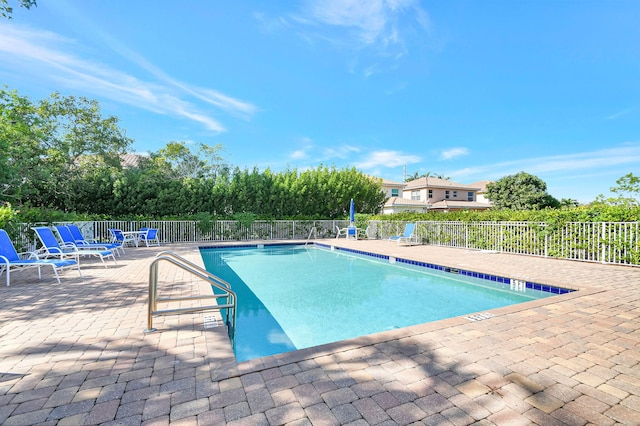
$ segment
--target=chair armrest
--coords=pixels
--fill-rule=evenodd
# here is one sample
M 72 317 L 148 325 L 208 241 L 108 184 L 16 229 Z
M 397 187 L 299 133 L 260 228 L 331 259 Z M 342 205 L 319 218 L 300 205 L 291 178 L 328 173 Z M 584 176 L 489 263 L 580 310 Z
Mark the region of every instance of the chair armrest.
M 38 260 L 40 258 L 37 252 L 36 252 L 26 251 L 28 252 L 24 252 L 18 253 L 18 257 L 21 259 L 34 259 Z

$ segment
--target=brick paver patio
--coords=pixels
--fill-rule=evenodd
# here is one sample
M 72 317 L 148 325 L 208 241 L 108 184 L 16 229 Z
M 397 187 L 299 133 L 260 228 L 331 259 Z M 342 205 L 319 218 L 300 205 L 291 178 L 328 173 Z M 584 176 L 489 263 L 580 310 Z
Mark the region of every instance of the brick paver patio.
M 236 364 L 223 327 L 212 327 L 211 313 L 154 318 L 155 333 L 145 334 L 149 265 L 157 252 L 168 249 L 202 265 L 196 245 L 170 245 L 158 248 L 133 248 L 107 269 L 95 260 L 82 261 L 84 279 L 74 271 L 64 271 L 60 285 L 46 269 L 41 280 L 33 270 L 13 274 L 11 287 L 0 286 L 0 425 L 282 425 L 405 425 L 409 424 L 554 425 L 639 425 L 640 417 L 640 268 L 584 263 L 426 246 L 400 247 L 389 241 L 323 240 L 334 244 L 454 267 L 579 289 L 574 293 L 490 311 L 494 316 L 477 322 L 459 317 Z M 169 264 L 160 264 L 160 296 L 209 292 L 207 286 Z

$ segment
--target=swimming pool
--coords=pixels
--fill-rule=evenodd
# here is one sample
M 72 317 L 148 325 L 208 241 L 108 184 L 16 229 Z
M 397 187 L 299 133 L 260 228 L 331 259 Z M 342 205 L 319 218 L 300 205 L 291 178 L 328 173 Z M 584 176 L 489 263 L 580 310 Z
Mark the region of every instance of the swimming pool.
M 467 271 L 454 270 L 424 263 L 344 250 L 333 250 L 329 247 L 290 245 L 269 245 L 265 246 L 204 248 L 201 252 L 206 269 L 229 282 L 236 293 L 238 301 L 234 350 L 238 362 L 388 330 L 467 314 L 551 296 L 568 290 L 551 288 L 519 281 Z

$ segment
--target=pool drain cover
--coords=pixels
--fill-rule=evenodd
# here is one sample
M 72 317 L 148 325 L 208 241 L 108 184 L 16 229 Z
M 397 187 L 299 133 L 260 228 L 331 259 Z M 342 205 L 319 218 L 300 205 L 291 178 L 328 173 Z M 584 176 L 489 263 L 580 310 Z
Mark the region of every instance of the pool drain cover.
M 470 316 L 464 317 L 467 319 L 471 321 L 479 321 L 487 319 L 494 317 L 494 315 L 490 313 L 481 313 L 479 314 L 475 314 Z

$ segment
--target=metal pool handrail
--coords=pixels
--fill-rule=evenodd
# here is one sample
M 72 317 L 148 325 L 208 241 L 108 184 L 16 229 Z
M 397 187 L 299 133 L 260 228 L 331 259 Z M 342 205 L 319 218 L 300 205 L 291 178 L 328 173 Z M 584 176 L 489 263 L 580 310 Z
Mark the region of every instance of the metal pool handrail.
M 230 284 L 199 266 L 180 256 L 172 252 L 166 251 L 157 254 L 150 266 L 149 285 L 148 318 L 147 316 L 148 328 L 143 332 L 148 333 L 156 331 L 153 327 L 153 316 L 168 315 L 175 315 L 183 313 L 192 313 L 208 311 L 221 311 L 226 308 L 226 315 L 225 322 L 228 328 L 229 336 L 233 341 L 233 334 L 235 330 L 236 316 L 236 294 L 231 288 Z M 223 293 L 209 296 L 193 296 L 174 298 L 158 298 L 158 266 L 161 261 L 166 261 L 204 280 Z M 158 302 L 168 302 L 192 300 L 215 299 L 220 299 L 226 297 L 226 303 L 216 305 L 182 308 L 162 310 L 157 309 Z
M 309 243 L 312 235 L 315 235 L 316 240 L 318 237 L 317 233 L 317 229 L 314 225 L 314 227 L 312 227 L 307 238 L 306 243 L 305 241 L 305 246 Z

